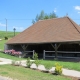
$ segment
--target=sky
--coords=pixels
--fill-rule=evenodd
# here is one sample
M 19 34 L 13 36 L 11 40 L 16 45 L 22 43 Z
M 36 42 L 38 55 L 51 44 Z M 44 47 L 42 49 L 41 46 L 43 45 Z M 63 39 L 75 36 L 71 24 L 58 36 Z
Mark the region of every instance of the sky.
M 48 14 L 54 12 L 58 17 L 62 17 L 66 16 L 67 13 L 69 17 L 79 25 L 80 23 L 80 0 L 0 0 L 0 31 L 6 31 L 6 24 L 7 26 L 7 31 L 13 31 L 14 27 L 15 28 L 17 32 L 21 32 L 23 31 L 32 25 L 32 20 L 35 19 L 35 18 L 38 13 L 39 15 L 42 10 L 46 13 Z

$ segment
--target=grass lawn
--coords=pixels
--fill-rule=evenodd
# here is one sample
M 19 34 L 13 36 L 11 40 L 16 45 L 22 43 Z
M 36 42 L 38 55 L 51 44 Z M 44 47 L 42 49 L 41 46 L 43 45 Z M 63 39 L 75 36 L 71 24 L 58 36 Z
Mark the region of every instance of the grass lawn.
M 7 40 L 4 40 L 0 41 L 0 50 L 4 50 L 4 46 Z
M 40 60 L 40 64 L 44 64 L 47 68 L 50 68 L 55 65 L 56 62 L 60 63 L 64 68 L 72 69 L 75 70 L 80 71 L 80 62 L 68 62 L 56 61 L 44 60 Z M 23 60 L 25 58 L 20 58 L 6 54 L 2 53 L 0 53 L 0 57 L 5 58 L 6 58 L 14 60 Z M 3 40 L 1 41 L 0 42 L 0 49 L 4 50 L 4 44 L 6 41 L 7 40 Z
M 6 65 L 0 65 L 0 75 L 4 76 L 8 76 L 14 79 L 23 80 L 71 80 L 73 79 L 63 76 L 58 76 L 60 75 L 56 76 L 54 75 L 49 73 L 45 73 L 35 70 L 33 70 L 31 69 L 18 66 Z
M 15 60 L 26 60 L 26 58 L 20 58 L 13 56 L 12 56 L 8 54 L 2 53 L 0 51 L 0 56 L 1 58 L 5 58 Z
M 14 31 L 10 32 L 11 31 L 7 31 L 7 34 L 6 31 L 0 31 L 0 39 L 3 39 L 6 35 L 6 37 L 10 38 L 14 37 Z M 19 34 L 21 32 L 15 32 L 15 35 Z
M 74 70 L 80 71 L 80 62 L 68 62 L 58 61 L 50 60 L 52 61 L 48 60 L 39 60 L 39 63 L 45 65 L 46 68 L 50 68 L 56 65 L 55 64 L 57 61 L 61 66 L 62 64 L 63 68 L 66 68 Z M 0 53 L 0 57 L 5 58 L 11 59 L 14 60 L 27 60 L 27 58 L 20 58 L 6 54 L 2 53 Z
M 45 66 L 49 68 L 56 65 L 54 64 L 58 62 L 62 67 L 63 65 L 63 68 L 67 68 L 68 69 L 80 71 L 80 62 L 69 62 L 57 61 L 52 60 L 54 61 L 45 60 L 41 60 L 43 61 L 40 61 L 40 63 L 45 65 Z
M 4 50 L 4 43 L 8 40 L 4 40 L 4 37 L 8 37 L 9 40 L 10 38 L 14 37 L 14 32 L 7 31 L 7 34 L 6 31 L 0 31 L 0 39 L 2 39 L 2 41 L 0 41 L 0 49 Z M 21 32 L 15 32 L 15 35 L 19 34 Z
M 60 75 L 62 76 L 56 76 L 49 73 L 47 73 L 49 74 L 45 73 L 35 70 L 31 70 L 33 69 L 26 68 L 19 66 L 5 65 L 0 65 L 0 75 L 4 76 L 8 76 L 12 78 L 15 78 L 19 80 L 75 80 L 77 79 L 72 79 L 69 77 L 70 78 Z M 73 69 L 79 71 L 80 71 L 80 62 L 74 63 L 76 62 L 69 62 L 55 61 L 51 60 L 53 61 L 47 60 L 40 60 L 40 64 L 42 64 L 46 66 L 46 68 L 50 68 L 54 66 L 55 66 L 55 65 L 56 62 L 61 63 L 59 64 L 63 66 L 63 68 Z M 25 58 L 20 58 L 6 54 L 0 52 L 0 57 L 5 58 L 11 59 L 14 60 L 21 60 L 25 59 L 26 60 Z M 6 41 L 7 40 L 4 40 L 0 41 L 0 49 L 3 50 L 4 50 L 4 44 Z

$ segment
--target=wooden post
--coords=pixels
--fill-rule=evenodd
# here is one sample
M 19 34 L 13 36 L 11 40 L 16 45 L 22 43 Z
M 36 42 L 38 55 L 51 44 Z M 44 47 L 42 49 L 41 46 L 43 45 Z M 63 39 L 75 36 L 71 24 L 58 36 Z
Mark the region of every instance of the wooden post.
M 55 58 L 57 58 L 57 44 L 55 44 Z
M 55 45 L 51 44 L 55 51 L 55 58 L 57 58 L 57 54 L 58 56 L 57 51 L 61 44 L 57 45 L 55 42 Z
M 35 50 L 33 50 L 33 60 L 34 58 Z
M 27 48 L 29 46 L 24 44 L 22 45 L 21 46 L 24 52 Z
M 43 50 L 43 59 L 45 59 L 45 50 Z

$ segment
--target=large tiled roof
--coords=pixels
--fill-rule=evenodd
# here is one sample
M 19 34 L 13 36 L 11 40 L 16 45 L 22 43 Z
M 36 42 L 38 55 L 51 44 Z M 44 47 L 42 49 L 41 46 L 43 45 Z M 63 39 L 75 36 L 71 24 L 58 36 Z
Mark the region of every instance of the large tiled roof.
M 68 17 L 63 17 L 61 18 L 56 18 L 44 20 L 41 20 L 31 26 L 27 29 L 22 32 L 11 39 L 6 43 L 9 44 L 17 44 L 32 43 L 47 43 L 62 42 L 67 42 L 76 41 L 80 41 L 80 29 L 78 25 L 72 20 Z

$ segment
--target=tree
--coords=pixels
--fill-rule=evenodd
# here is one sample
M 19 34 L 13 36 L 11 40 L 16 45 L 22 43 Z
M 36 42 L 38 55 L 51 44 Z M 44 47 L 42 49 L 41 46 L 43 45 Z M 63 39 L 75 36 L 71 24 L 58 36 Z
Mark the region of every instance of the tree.
M 32 22 L 33 24 L 38 21 L 41 20 L 54 18 L 55 18 L 59 17 L 53 12 L 49 14 L 44 13 L 43 9 L 40 14 L 37 14 L 35 19 L 32 20 Z

